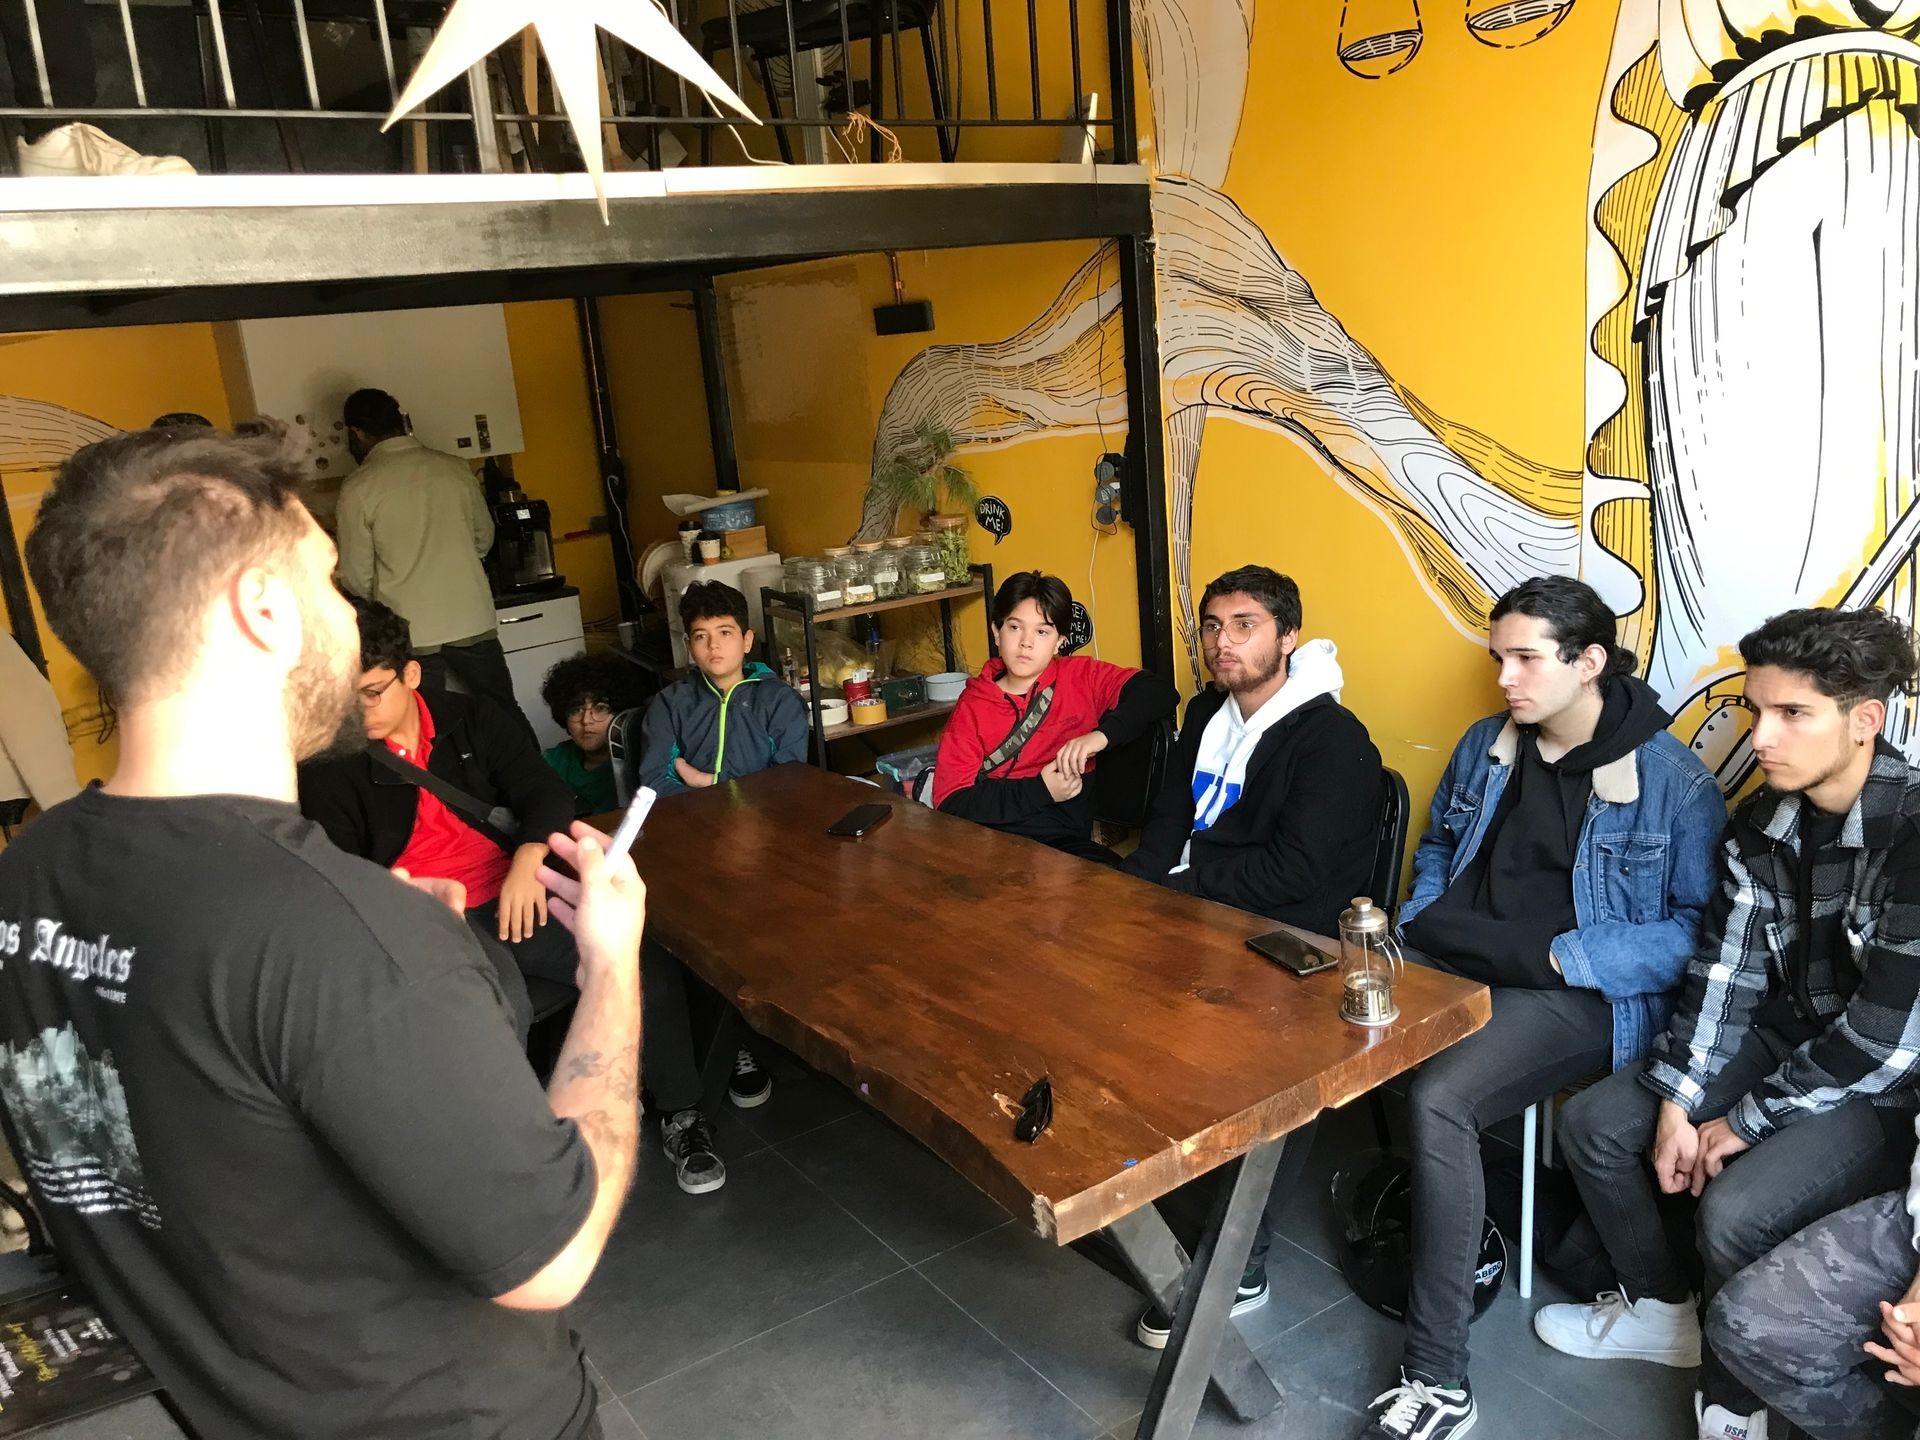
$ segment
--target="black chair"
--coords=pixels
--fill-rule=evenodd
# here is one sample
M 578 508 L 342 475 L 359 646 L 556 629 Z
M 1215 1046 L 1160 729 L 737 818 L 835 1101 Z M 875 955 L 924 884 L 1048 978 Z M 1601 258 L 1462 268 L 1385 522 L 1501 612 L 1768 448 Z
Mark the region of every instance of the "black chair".
M 719 16 L 702 24 L 702 56 L 710 62 L 719 53 L 737 48 L 746 50 L 759 74 L 783 161 L 794 162 L 793 147 L 782 118 L 770 62 L 864 37 L 868 43 L 870 108 L 876 120 L 882 119 L 880 100 L 884 93 L 884 32 L 896 41 L 900 32 L 919 31 L 935 120 L 945 122 L 947 116 L 941 65 L 932 30 L 939 13 L 939 0 L 781 0 L 765 9 Z M 958 132 L 943 124 L 935 129 L 942 161 L 951 163 L 957 155 Z M 701 126 L 701 163 L 711 165 L 714 125 Z M 880 139 L 873 136 L 873 157 L 878 160 Z
M 1369 892 L 1376 904 L 1387 911 L 1390 922 L 1396 918 L 1400 899 L 1400 877 L 1410 822 L 1410 796 L 1404 777 L 1393 768 L 1383 767 L 1381 822 L 1375 857 L 1369 881 Z M 1391 1145 L 1391 1137 L 1387 1111 L 1377 1088 L 1370 1096 L 1370 1110 L 1379 1143 L 1383 1150 Z
M 1383 767 L 1383 789 L 1380 832 L 1373 866 L 1369 879 L 1369 896 L 1393 918 L 1397 916 L 1401 872 L 1410 821 L 1410 797 L 1404 777 L 1391 768 Z
M 1144 736 L 1100 756 L 1093 773 L 1095 817 L 1100 824 L 1140 830 L 1163 781 L 1174 736 L 1171 721 L 1162 721 Z
M 635 772 L 640 756 L 644 707 L 634 707 L 617 714 L 609 724 L 608 737 L 609 757 L 613 770 L 617 803 L 623 808 L 631 804 L 638 787 Z

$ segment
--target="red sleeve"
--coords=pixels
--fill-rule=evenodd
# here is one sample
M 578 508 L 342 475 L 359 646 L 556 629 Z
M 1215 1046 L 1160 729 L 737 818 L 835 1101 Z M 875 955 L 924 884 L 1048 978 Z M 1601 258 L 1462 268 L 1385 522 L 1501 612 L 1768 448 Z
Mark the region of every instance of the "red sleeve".
M 990 751 L 982 734 L 980 705 L 971 693 L 964 693 L 942 734 L 936 759 L 932 799 L 934 808 L 938 808 L 952 795 L 975 784 L 982 762 Z
M 1082 662 L 1085 668 L 1083 681 L 1092 699 L 1095 715 L 1104 715 L 1117 705 L 1122 690 L 1133 677 L 1141 671 L 1089 658 Z

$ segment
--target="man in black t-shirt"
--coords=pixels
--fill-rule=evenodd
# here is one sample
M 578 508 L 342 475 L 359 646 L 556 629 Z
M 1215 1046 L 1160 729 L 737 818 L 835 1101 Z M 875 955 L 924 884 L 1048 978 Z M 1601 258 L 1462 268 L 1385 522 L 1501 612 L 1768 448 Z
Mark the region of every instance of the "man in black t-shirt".
M 357 632 L 331 581 L 333 548 L 296 499 L 296 478 L 265 437 L 143 432 L 85 448 L 63 466 L 26 547 L 51 625 L 119 706 L 122 735 L 114 778 L 50 813 L 0 855 L 0 1107 L 58 1249 L 166 1386 L 199 1436 L 476 1437 L 564 1440 L 599 1434 L 583 1352 L 560 1314 L 591 1274 L 625 1196 L 635 1151 L 642 887 L 628 860 L 609 860 L 586 826 L 549 840 L 579 878 L 542 870 L 551 912 L 578 940 L 582 997 L 550 1089 L 543 1096 L 516 1044 L 498 979 L 462 921 L 458 884 L 402 881 L 337 849 L 294 808 L 295 762 L 359 731 Z

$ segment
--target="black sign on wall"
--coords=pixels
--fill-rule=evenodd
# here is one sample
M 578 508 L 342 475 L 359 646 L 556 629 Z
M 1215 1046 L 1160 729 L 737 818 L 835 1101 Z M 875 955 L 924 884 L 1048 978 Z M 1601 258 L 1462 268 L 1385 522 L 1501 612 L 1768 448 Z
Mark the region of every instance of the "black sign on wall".
M 994 536 L 996 546 L 1011 533 L 1013 526 L 1010 508 L 1004 500 L 996 496 L 985 496 L 976 503 L 975 516 L 979 525 Z
M 1061 646 L 1060 653 L 1065 654 L 1075 653 L 1093 641 L 1094 627 L 1090 613 L 1080 601 L 1074 601 L 1072 608 L 1072 614 L 1066 637 Z

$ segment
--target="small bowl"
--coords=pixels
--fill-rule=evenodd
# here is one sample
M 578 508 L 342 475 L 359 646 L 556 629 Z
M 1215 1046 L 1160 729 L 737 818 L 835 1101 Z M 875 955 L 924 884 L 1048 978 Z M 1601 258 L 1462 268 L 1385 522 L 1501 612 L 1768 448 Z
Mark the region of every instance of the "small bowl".
M 821 701 L 820 716 L 823 726 L 832 727 L 847 723 L 849 719 L 849 707 L 845 700 L 834 698 L 828 698 Z
M 962 672 L 943 672 L 927 676 L 925 683 L 925 692 L 928 700 L 937 703 L 954 702 L 960 699 L 969 676 Z

